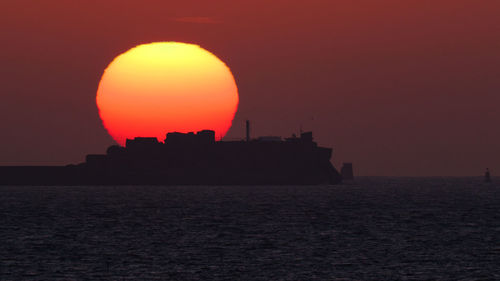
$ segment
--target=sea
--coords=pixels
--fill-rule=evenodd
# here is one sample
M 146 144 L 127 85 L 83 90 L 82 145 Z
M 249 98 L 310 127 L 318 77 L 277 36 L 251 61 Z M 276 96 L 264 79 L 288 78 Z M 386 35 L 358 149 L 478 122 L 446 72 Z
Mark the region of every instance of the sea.
M 492 184 L 483 183 L 482 178 L 400 178 L 366 177 L 342 185 L 326 186 L 94 186 L 42 187 L 0 186 L 0 280 L 500 280 L 500 178 L 494 178 Z

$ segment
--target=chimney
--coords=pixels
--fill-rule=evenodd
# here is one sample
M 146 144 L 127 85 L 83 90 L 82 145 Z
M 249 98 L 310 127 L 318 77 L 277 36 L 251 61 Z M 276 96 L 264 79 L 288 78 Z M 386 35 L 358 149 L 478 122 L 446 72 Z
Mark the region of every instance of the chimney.
M 250 121 L 248 120 L 246 120 L 246 141 L 249 142 L 250 140 Z

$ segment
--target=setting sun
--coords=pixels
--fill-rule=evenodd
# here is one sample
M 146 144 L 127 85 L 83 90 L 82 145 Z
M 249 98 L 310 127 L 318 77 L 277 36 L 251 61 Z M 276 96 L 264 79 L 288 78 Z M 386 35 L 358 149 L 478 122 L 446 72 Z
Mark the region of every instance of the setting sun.
M 176 42 L 159 42 L 148 44 L 140 45 L 116 57 L 105 70 L 98 87 L 96 100 L 100 116 L 106 129 L 116 142 L 123 146 L 127 138 L 142 137 L 155 137 L 162 142 L 167 132 L 194 132 L 206 129 L 214 130 L 218 139 L 224 136 L 230 127 L 237 109 L 239 98 L 236 84 L 233 76 L 228 66 L 213 54 L 196 45 Z

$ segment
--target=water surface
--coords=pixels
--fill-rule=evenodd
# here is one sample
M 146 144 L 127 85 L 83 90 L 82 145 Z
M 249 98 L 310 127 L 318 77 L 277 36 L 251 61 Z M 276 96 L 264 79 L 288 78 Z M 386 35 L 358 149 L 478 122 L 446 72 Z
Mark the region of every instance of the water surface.
M 216 187 L 200 186 L 166 187 L 148 186 L 126 187 L 0 187 L 0 280 L 300 280 L 355 280 L 500 279 L 500 178 L 493 184 L 483 184 L 480 178 L 362 178 L 351 184 L 335 186 L 266 186 L 250 187 L 232 186 Z

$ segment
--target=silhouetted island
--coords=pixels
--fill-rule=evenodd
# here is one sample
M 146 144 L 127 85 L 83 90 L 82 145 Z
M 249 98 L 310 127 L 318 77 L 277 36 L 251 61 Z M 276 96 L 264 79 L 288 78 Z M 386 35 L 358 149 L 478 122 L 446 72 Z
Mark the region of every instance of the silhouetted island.
M 125 147 L 115 145 L 108 148 L 105 155 L 87 155 L 85 162 L 77 165 L 59 166 L 0 166 L 0 184 L 5 185 L 290 185 L 335 184 L 341 182 L 341 176 L 331 163 L 332 149 L 320 147 L 313 140 L 312 132 L 301 133 L 300 137 L 293 136 L 284 140 L 279 137 L 261 137 L 250 140 L 249 125 L 247 121 L 247 140 L 235 141 L 215 141 L 215 131 L 205 130 L 195 133 L 184 133 L 172 132 L 167 134 L 164 143 L 160 142 L 155 138 L 139 137 L 127 139 Z

